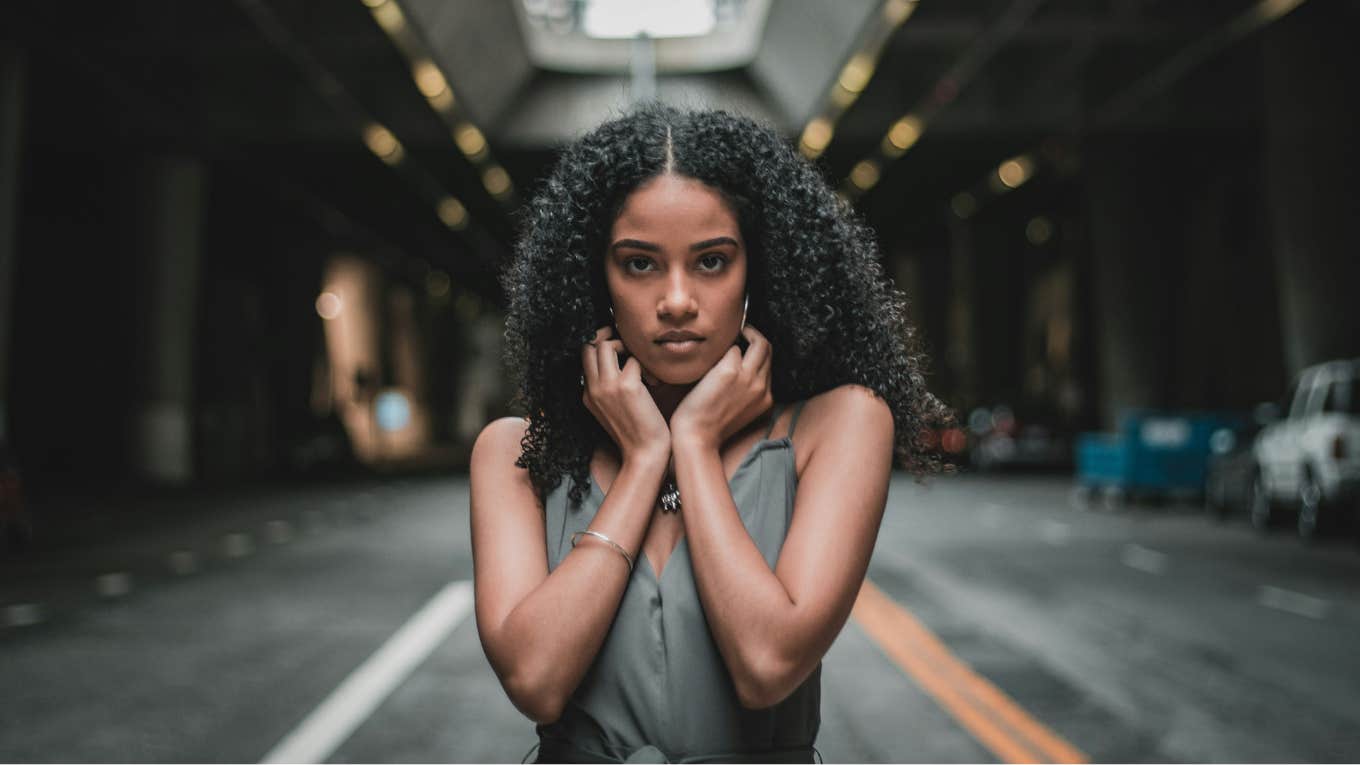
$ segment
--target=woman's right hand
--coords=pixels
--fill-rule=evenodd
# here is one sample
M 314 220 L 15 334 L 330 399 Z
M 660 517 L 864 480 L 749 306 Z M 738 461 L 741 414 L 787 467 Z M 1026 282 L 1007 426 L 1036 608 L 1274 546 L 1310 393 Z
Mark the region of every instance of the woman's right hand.
M 670 429 L 641 378 L 641 364 L 630 354 L 621 369 L 617 358 L 625 351 L 622 341 L 614 338 L 611 326 L 605 326 L 596 331 L 594 340 L 582 348 L 582 363 L 585 381 L 582 398 L 585 405 L 619 447 L 624 460 L 646 456 L 668 461 L 670 454 Z

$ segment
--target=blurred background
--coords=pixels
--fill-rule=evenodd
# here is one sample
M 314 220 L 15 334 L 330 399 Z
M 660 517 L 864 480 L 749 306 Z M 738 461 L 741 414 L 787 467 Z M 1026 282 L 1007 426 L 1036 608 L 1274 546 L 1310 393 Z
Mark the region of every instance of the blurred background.
M 907 296 L 932 358 L 930 387 L 958 412 L 959 427 L 931 435 L 960 474 L 921 486 L 899 476 L 870 578 L 946 643 L 974 678 L 1034 715 L 1027 724 L 985 705 L 960 712 L 911 671 L 875 672 L 893 654 L 859 611 L 828 659 L 822 754 L 861 761 L 1340 760 L 1360 758 L 1360 554 L 1360 313 L 1353 304 L 1360 281 L 1359 3 L 1346 0 L 208 0 L 23 4 L 7 9 L 0 33 L 0 671 L 0 760 L 513 760 L 535 741 L 486 668 L 467 611 L 467 453 L 484 423 L 511 412 L 500 352 L 505 302 L 496 278 L 511 254 L 518 215 L 564 144 L 640 99 L 738 111 L 779 128 L 878 233 L 886 270 Z M 420 613 L 448 617 L 387 691 L 312 748 L 291 749 L 325 698 Z

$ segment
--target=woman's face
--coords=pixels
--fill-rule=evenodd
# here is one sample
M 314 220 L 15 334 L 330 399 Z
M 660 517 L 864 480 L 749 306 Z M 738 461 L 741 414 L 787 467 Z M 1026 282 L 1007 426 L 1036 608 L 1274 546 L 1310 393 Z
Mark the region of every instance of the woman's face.
M 746 250 L 734 212 L 717 191 L 697 180 L 669 173 L 652 179 L 629 195 L 612 227 L 605 259 L 605 272 L 620 340 L 653 378 L 668 384 L 687 384 L 697 382 L 735 342 L 741 326 L 747 269 Z

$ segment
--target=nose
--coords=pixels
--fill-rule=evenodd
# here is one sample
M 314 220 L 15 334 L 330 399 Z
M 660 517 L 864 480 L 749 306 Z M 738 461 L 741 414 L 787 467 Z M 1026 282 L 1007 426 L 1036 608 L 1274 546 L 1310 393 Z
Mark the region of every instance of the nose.
M 678 270 L 667 279 L 666 290 L 657 308 L 659 317 L 672 319 L 687 317 L 697 313 L 698 307 L 692 283 L 687 275 L 682 270 Z

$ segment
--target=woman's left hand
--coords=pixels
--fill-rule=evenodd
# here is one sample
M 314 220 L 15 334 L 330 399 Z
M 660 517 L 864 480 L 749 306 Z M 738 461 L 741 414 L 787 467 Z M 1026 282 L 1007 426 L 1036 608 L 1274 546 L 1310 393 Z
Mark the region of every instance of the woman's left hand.
M 741 331 L 750 343 L 744 354 L 737 345 L 732 346 L 686 395 L 669 419 L 673 446 L 684 440 L 708 448 L 718 449 L 726 440 L 768 409 L 773 403 L 771 388 L 771 345 L 762 333 L 748 325 Z

